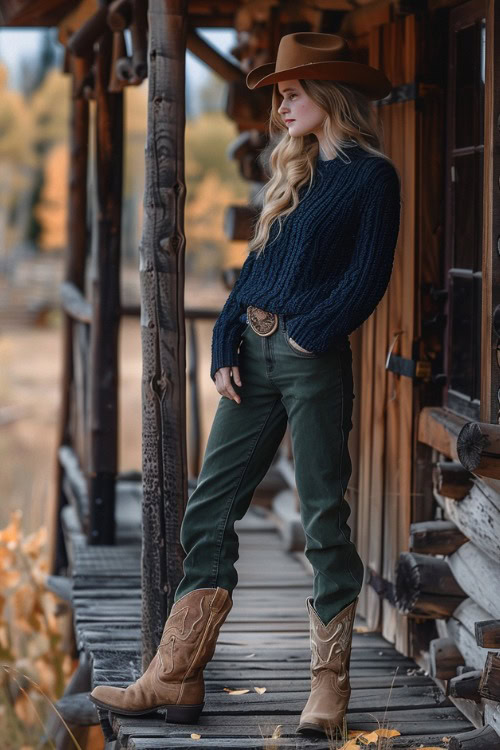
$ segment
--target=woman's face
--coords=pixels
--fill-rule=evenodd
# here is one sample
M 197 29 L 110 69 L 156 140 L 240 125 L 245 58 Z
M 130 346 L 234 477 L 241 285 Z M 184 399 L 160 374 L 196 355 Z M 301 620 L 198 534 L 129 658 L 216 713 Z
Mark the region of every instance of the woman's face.
M 298 137 L 313 133 L 317 135 L 322 132 L 322 127 L 326 114 L 306 93 L 298 80 L 290 80 L 277 83 L 280 94 L 283 98 L 278 111 L 288 129 L 289 136 Z

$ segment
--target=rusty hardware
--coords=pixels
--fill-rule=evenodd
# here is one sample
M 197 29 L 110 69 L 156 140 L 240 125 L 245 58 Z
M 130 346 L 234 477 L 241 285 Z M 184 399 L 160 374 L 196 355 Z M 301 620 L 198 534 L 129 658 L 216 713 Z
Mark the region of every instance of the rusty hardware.
M 397 374 L 414 379 L 430 379 L 432 376 L 432 362 L 425 360 L 415 360 L 406 358 L 393 354 L 393 350 L 398 338 L 405 331 L 397 331 L 394 335 L 386 360 L 386 369 Z

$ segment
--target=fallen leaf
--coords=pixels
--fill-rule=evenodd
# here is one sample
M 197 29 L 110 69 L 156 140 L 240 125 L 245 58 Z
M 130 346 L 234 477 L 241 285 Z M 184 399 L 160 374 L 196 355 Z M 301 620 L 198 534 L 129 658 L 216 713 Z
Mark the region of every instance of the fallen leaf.
M 230 694 L 237 695 L 241 695 L 250 692 L 249 689 L 236 689 L 224 688 L 223 690 L 228 693 Z
M 272 737 L 272 739 L 276 739 L 280 737 L 281 735 L 281 733 L 282 725 L 277 725 L 273 732 Z
M 254 689 L 258 694 L 262 694 L 266 692 L 267 688 L 265 687 L 254 687 Z
M 190 736 L 192 737 L 190 738 L 196 740 L 201 739 L 201 735 L 196 733 L 192 733 Z
M 377 743 L 379 737 L 389 738 L 401 735 L 399 731 L 394 729 L 378 728 L 380 729 L 375 730 L 368 734 L 363 734 L 361 738 L 366 744 L 373 743 Z

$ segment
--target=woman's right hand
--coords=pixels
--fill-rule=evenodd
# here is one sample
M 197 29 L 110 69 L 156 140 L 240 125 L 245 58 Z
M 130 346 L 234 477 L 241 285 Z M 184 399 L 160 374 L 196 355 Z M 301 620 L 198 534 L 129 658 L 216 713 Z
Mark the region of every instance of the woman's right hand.
M 241 403 L 241 398 L 239 395 L 234 389 L 231 383 L 231 373 L 236 384 L 241 387 L 242 384 L 239 372 L 239 367 L 235 366 L 231 367 L 223 367 L 218 369 L 215 374 L 215 385 L 218 391 L 221 395 L 237 402 L 238 404 Z

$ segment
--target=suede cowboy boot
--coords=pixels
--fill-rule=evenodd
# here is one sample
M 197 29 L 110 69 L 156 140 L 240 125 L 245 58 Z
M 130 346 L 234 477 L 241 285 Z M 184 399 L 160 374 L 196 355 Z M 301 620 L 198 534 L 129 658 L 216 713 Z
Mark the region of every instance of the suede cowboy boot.
M 213 656 L 220 628 L 232 608 L 232 600 L 229 591 L 219 587 L 198 589 L 188 593 L 175 602 L 166 623 L 158 650 L 143 675 L 134 683 L 125 688 L 96 686 L 89 697 L 96 706 L 120 714 L 135 716 L 166 708 L 166 722 L 192 723 L 197 721 L 204 705 L 205 688 L 203 677 L 203 669 Z
M 318 733 L 333 736 L 337 726 L 341 731 L 351 692 L 349 677 L 349 671 L 353 626 L 359 596 L 336 616 L 325 626 L 312 605 L 312 597 L 306 600 L 310 622 L 311 652 L 311 694 L 302 712 L 297 734 Z

